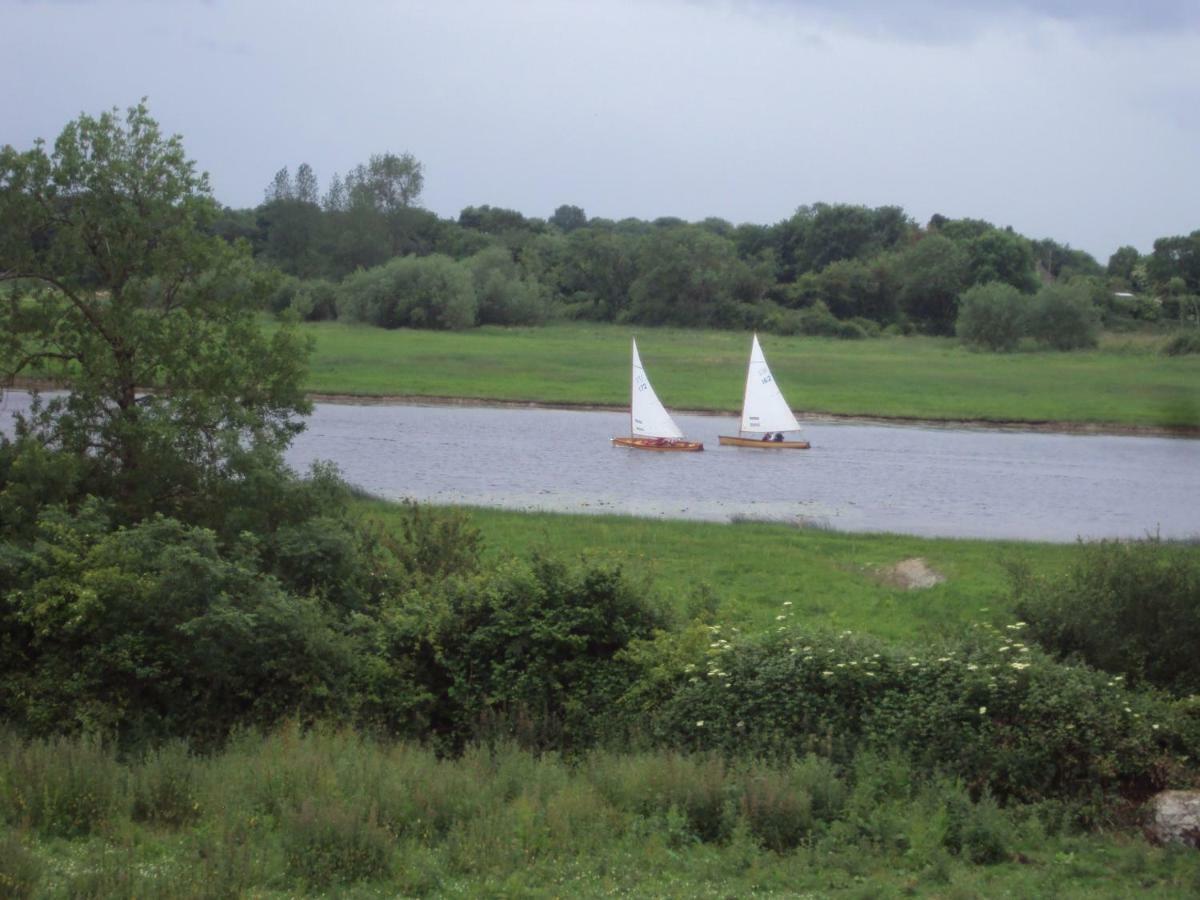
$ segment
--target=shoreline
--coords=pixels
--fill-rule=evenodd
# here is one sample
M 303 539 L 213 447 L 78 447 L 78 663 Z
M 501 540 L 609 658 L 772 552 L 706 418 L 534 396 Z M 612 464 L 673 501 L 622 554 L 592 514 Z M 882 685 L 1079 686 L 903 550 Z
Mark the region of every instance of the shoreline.
M 859 414 L 795 411 L 800 423 L 836 423 L 966 430 L 1121 436 L 1164 437 L 1190 439 L 1200 439 L 1200 426 L 1163 426 L 1061 421 L 988 419 L 940 419 L 916 416 Z M 432 395 L 364 395 L 348 393 L 308 392 L 307 397 L 314 402 L 350 405 L 396 405 L 557 410 L 587 412 L 628 412 L 628 405 L 562 401 L 542 401 Z M 737 410 L 691 409 L 673 407 L 671 412 L 682 415 L 735 418 L 741 413 Z
M 933 418 L 916 416 L 795 411 L 800 423 L 836 423 L 965 430 L 1121 436 L 1157 437 L 1200 439 L 1200 425 L 1180 426 L 1164 426 L 1111 423 L 1034 420 Z M 397 405 L 557 410 L 587 412 L 628 412 L 628 405 L 565 401 L 509 400 L 498 398 L 400 394 L 382 395 L 308 391 L 305 395 L 314 402 L 350 405 Z M 61 387 L 51 381 L 18 377 L 8 388 L 22 390 L 52 390 Z M 682 415 L 717 417 L 738 417 L 740 410 L 693 409 L 678 407 L 671 410 Z

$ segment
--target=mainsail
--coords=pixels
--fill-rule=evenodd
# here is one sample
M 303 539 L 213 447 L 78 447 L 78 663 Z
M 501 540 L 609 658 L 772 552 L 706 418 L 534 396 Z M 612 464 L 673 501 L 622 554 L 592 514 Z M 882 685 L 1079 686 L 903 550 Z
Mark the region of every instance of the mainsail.
M 755 334 L 754 336 L 746 383 L 740 431 L 753 433 L 799 431 L 800 426 L 774 380 Z M 635 348 L 635 366 L 637 365 Z
M 683 439 L 684 435 L 658 399 L 646 375 L 642 365 L 635 340 L 632 341 L 632 394 L 631 405 L 632 435 L 640 437 Z

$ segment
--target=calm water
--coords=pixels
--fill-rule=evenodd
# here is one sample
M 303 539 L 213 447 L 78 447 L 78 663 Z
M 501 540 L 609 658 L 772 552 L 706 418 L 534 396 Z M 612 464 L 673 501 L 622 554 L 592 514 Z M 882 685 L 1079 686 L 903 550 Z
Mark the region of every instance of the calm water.
M 847 531 L 889 531 L 920 535 L 1073 541 L 1078 537 L 1139 537 L 1156 532 L 1171 538 L 1200 536 L 1200 442 L 1182 439 L 978 431 L 853 424 L 810 424 L 804 429 L 813 449 L 790 452 L 717 447 L 717 434 L 736 430 L 735 418 L 678 416 L 687 436 L 705 441 L 704 453 L 650 453 L 611 447 L 609 437 L 629 432 L 627 413 L 423 406 L 318 404 L 306 430 L 288 452 L 288 462 L 301 471 L 317 458 L 335 461 L 348 480 L 382 497 L 512 508 L 726 521 L 736 517 L 810 523 Z M 0 404 L 0 425 L 28 399 L 14 390 Z

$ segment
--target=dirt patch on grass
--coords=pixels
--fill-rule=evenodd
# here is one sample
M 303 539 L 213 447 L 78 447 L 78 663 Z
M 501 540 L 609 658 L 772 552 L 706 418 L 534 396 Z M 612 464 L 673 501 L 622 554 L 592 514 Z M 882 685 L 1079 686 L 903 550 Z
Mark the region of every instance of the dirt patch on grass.
M 894 565 L 877 570 L 876 577 L 884 584 L 906 590 L 912 590 L 930 588 L 946 580 L 944 575 L 931 568 L 924 558 L 918 557 L 904 560 Z

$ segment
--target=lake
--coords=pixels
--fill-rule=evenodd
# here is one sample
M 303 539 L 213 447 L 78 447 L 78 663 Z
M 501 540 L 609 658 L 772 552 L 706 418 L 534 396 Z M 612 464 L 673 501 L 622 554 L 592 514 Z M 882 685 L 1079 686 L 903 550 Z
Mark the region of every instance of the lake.
M 718 433 L 736 433 L 736 417 L 675 416 L 688 437 L 706 443 L 703 453 L 657 453 L 612 447 L 608 438 L 629 433 L 626 413 L 448 406 L 318 404 L 308 427 L 287 455 L 292 465 L 302 469 L 316 459 L 333 459 L 350 481 L 381 497 L 522 509 L 726 521 L 740 517 L 855 531 L 888 531 L 927 536 L 1073 541 L 1078 537 L 1200 536 L 1200 441 L 1173 438 L 1059 434 L 842 423 L 810 423 L 804 429 L 813 449 L 800 452 L 717 447 Z
M 656 453 L 612 447 L 608 438 L 629 433 L 626 413 L 452 406 L 321 403 L 287 454 L 288 463 L 302 471 L 319 458 L 335 462 L 349 481 L 383 498 L 534 510 L 726 521 L 740 517 L 849 531 L 886 531 L 925 536 L 999 538 L 1068 542 L 1079 538 L 1200 537 L 1200 442 L 1184 439 L 896 426 L 842 422 L 812 422 L 804 427 L 813 449 L 782 452 L 717 446 L 718 433 L 736 433 L 736 417 L 675 416 L 687 435 L 707 445 L 703 453 Z M 8 390 L 0 404 L 0 428 L 9 428 L 12 412 L 28 405 L 26 393 Z

